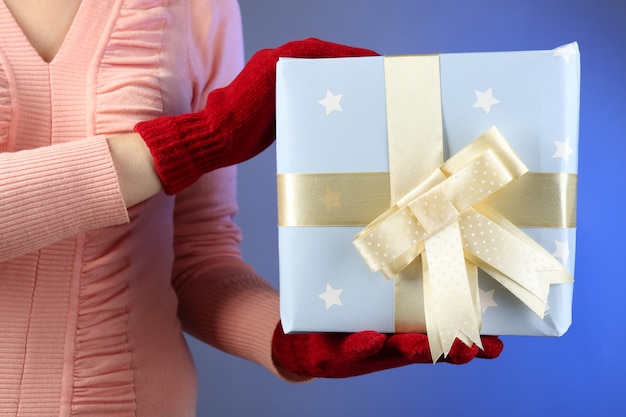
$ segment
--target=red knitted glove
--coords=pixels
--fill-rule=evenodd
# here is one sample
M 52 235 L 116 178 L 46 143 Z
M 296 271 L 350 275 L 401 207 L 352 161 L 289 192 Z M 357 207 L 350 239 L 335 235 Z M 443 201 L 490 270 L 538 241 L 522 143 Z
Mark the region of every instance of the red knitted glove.
M 372 331 L 366 331 L 355 333 L 316 333 L 285 335 L 280 322 L 275 330 L 272 344 L 273 356 L 276 363 L 285 369 L 300 376 L 311 377 L 340 378 L 355 376 L 416 363 L 433 363 L 426 334 L 410 333 L 388 335 Z M 499 356 L 503 348 L 501 340 L 495 336 L 481 336 L 484 351 L 475 346 L 469 347 L 457 339 L 447 357 L 438 361 L 456 364 L 464 364 L 475 358 L 493 359 Z
M 252 158 L 270 145 L 275 140 L 275 97 L 276 63 L 279 57 L 296 57 L 307 58 L 365 56 L 378 55 L 373 51 L 325 42 L 314 38 L 287 43 L 275 49 L 261 50 L 252 57 L 238 76 L 226 87 L 212 91 L 208 96 L 205 111 L 175 116 L 165 116 L 136 124 L 134 130 L 141 135 L 151 151 L 160 178 L 166 193 L 175 194 L 193 183 L 203 174 L 218 168 L 239 163 Z

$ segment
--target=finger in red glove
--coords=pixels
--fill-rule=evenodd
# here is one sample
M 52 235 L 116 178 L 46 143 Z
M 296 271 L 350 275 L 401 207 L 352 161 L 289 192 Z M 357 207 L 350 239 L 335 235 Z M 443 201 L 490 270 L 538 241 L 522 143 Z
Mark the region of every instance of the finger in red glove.
M 478 358 L 487 359 L 494 359 L 500 356 L 500 355 L 503 350 L 503 343 L 499 337 L 495 336 L 482 336 L 481 338 L 483 349 L 478 351 L 477 356 Z

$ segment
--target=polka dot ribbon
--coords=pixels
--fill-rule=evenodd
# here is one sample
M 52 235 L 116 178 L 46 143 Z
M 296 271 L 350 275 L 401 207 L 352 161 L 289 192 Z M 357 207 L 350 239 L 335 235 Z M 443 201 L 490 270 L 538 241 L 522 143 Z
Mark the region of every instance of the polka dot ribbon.
M 476 289 L 476 280 L 468 278 L 468 269 L 479 267 L 487 272 L 521 300 L 540 317 L 545 315 L 550 284 L 572 282 L 571 276 L 554 257 L 505 218 L 489 207 L 488 198 L 529 171 L 497 129 L 493 127 L 445 162 L 424 181 L 400 199 L 356 236 L 353 243 L 371 270 L 382 272 L 385 277 L 392 278 L 420 256 L 422 261 L 426 327 L 434 360 L 448 353 L 456 337 L 470 345 L 475 342 L 480 347 L 480 317 L 476 317 L 477 306 Z

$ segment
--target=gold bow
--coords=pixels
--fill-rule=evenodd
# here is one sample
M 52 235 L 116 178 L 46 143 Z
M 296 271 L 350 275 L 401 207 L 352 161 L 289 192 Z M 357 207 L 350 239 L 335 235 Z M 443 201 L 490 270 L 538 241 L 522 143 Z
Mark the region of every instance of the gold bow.
M 562 265 L 549 253 L 485 203 L 485 199 L 498 192 L 527 172 L 527 168 L 497 129 L 493 127 L 443 164 L 425 180 L 372 222 L 354 238 L 354 244 L 372 271 L 380 271 L 388 278 L 394 277 L 421 255 L 422 259 L 426 327 L 434 361 L 449 352 L 455 337 L 470 345 L 474 343 L 481 348 L 477 293 L 476 267 L 482 268 L 523 302 L 540 317 L 545 315 L 550 284 L 571 282 L 572 278 Z

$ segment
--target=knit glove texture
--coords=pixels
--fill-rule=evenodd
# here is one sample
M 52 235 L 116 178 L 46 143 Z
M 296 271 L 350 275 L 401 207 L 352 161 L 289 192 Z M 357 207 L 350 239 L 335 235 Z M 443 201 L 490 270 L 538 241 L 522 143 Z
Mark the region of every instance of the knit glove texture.
M 419 333 L 399 333 L 390 335 L 373 331 L 365 331 L 354 333 L 323 333 L 285 334 L 280 322 L 275 329 L 272 345 L 273 356 L 275 363 L 292 373 L 307 377 L 342 378 L 356 376 L 417 363 L 432 363 L 427 336 Z M 474 345 L 468 347 L 457 338 L 446 358 L 440 358 L 438 362 L 445 362 L 453 364 L 464 364 L 476 358 L 493 359 L 499 356 L 503 348 L 503 342 L 497 336 L 481 336 L 483 350 Z

